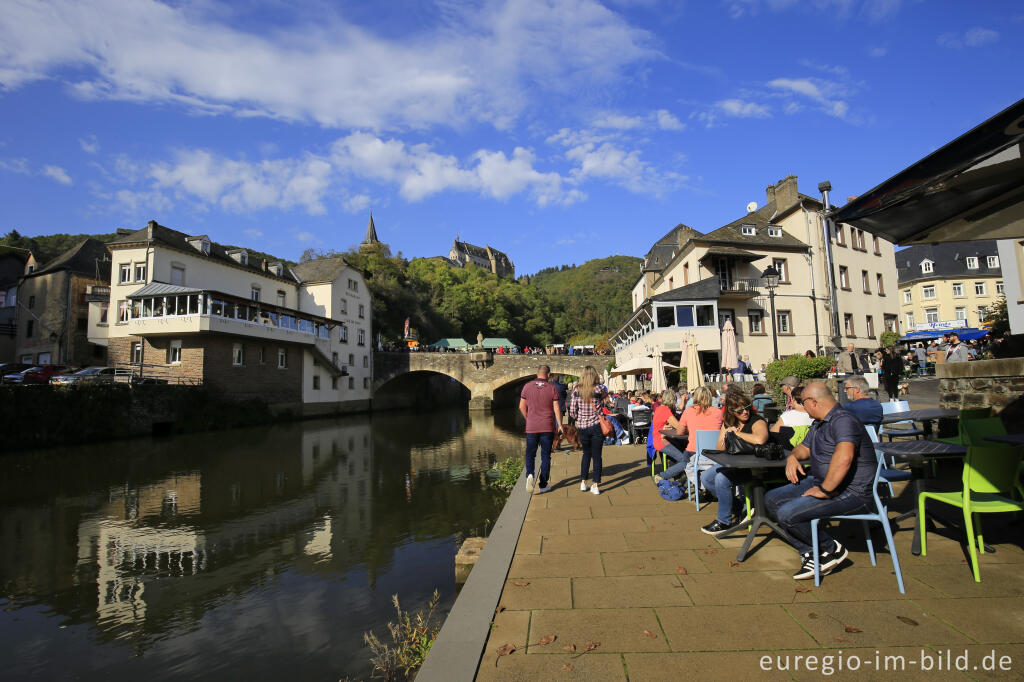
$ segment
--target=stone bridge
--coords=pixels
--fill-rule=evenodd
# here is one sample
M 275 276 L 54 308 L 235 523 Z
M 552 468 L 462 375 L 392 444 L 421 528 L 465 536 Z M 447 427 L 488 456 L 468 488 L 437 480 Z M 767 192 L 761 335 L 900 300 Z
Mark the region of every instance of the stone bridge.
M 579 376 L 586 365 L 593 365 L 599 373 L 603 372 L 610 358 L 602 356 L 532 355 L 487 354 L 490 358 L 487 362 L 474 361 L 478 353 L 423 353 L 419 352 L 399 353 L 374 352 L 374 393 L 393 379 L 415 372 L 430 372 L 449 376 L 464 385 L 471 392 L 470 409 L 489 409 L 496 389 L 536 375 L 538 365 L 548 364 L 553 374 Z

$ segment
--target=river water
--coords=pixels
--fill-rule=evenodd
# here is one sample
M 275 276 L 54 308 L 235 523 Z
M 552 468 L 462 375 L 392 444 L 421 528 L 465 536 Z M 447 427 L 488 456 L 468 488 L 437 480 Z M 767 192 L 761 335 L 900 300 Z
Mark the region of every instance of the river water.
M 5 652 L 0 679 L 283 679 L 308 680 L 369 679 L 369 652 L 362 635 L 371 628 L 383 637 L 396 593 L 405 608 L 423 607 L 436 587 L 441 595 L 441 616 L 449 610 L 456 595 L 453 562 L 460 538 L 487 534 L 504 501 L 488 487 L 484 472 L 497 460 L 522 453 L 521 423 L 512 411 L 484 415 L 460 409 L 419 414 L 387 413 L 182 436 L 124 441 L 0 457 L 0 636 Z

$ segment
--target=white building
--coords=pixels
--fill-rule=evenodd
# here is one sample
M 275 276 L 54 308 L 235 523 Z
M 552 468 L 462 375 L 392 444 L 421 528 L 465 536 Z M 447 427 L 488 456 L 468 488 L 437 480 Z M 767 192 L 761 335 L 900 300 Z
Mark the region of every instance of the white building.
M 109 363 L 172 382 L 210 385 L 237 399 L 260 398 L 274 409 L 310 414 L 367 409 L 371 397 L 372 375 L 371 314 L 370 296 L 361 272 L 339 258 L 312 260 L 287 269 L 282 263 L 255 262 L 245 249 L 227 249 L 203 235 L 191 236 L 152 222 L 137 231 L 120 230 L 120 237 L 108 245 L 113 263 L 108 296 L 90 296 L 89 341 L 107 346 Z

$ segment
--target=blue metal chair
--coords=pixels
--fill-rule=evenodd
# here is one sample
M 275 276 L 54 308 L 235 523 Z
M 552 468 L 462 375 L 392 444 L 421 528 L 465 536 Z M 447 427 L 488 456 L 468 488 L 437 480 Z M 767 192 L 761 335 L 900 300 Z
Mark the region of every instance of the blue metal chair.
M 883 468 L 881 474 L 881 478 L 887 485 L 889 489 L 890 497 L 896 496 L 892 486 L 892 482 L 908 481 L 912 479 L 912 472 L 891 468 L 884 464 L 884 453 L 876 448 L 876 454 L 883 462 Z M 873 443 L 878 444 L 880 441 L 873 426 L 865 426 Z
M 890 424 L 881 425 L 878 436 L 887 436 L 890 442 L 896 437 L 901 437 L 914 436 L 917 440 L 926 432 L 917 428 L 910 419 Z M 883 415 L 902 412 L 909 411 L 909 403 L 906 401 L 890 401 L 881 403 Z M 890 428 L 894 426 L 902 426 L 910 424 L 910 428 Z
M 700 430 L 696 432 L 695 453 L 688 468 L 690 469 L 687 473 L 687 492 L 689 499 L 695 501 L 697 512 L 701 508 L 699 496 L 699 489 L 700 461 L 702 451 L 706 449 L 716 449 L 718 441 L 719 430 Z
M 872 492 L 876 511 L 872 513 L 841 515 L 823 518 L 861 520 L 864 529 L 868 551 L 873 566 L 877 565 L 875 554 L 868 521 L 876 521 L 881 524 L 888 546 L 897 580 L 900 593 L 905 594 L 905 589 L 897 553 L 894 543 L 886 507 L 882 502 L 878 494 L 878 486 L 883 479 L 881 474 L 885 468 L 885 462 L 881 452 L 876 450 L 876 457 L 877 461 Z M 818 524 L 821 519 L 812 519 L 811 524 L 814 567 L 815 585 L 819 586 L 821 581 L 820 570 L 820 555 L 818 537 Z

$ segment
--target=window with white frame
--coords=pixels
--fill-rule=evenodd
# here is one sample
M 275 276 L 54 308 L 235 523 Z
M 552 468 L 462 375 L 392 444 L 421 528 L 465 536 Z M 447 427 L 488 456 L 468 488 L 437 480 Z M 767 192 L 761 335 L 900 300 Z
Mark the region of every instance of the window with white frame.
M 877 236 L 873 236 L 873 251 L 875 255 L 881 255 L 879 238 Z
M 868 338 L 875 338 L 875 333 L 874 329 L 873 316 L 869 315 L 866 318 L 866 334 Z
M 998 256 L 987 256 L 987 268 L 999 268 L 999 260 Z
M 147 277 L 147 263 L 136 263 L 134 269 L 134 282 L 145 282 Z
M 761 311 L 748 310 L 748 321 L 749 333 L 754 334 L 760 334 L 764 333 L 763 328 L 763 312 Z
M 939 313 L 938 308 L 931 307 L 933 308 L 926 308 L 925 310 L 926 322 L 930 323 L 934 323 L 939 322 Z
M 349 291 L 354 291 L 352 292 L 358 291 L 358 282 L 353 279 L 348 279 L 347 287 Z
M 846 266 L 839 266 L 840 282 L 840 287 L 845 290 L 850 290 L 849 279 L 848 270 Z
M 142 342 L 132 342 L 130 347 L 131 353 L 131 362 L 134 364 L 141 364 L 143 356 L 142 346 Z
M 986 295 L 986 282 L 975 282 L 974 285 L 975 295 L 982 296 Z
M 361 346 L 365 345 L 365 330 L 359 329 L 357 333 L 357 345 Z
M 966 320 L 967 318 L 966 307 L 955 307 L 955 320 Z
M 108 324 L 109 303 L 105 301 L 99 303 L 99 324 L 104 325 Z
M 772 264 L 779 274 L 779 278 L 780 282 L 790 282 L 787 264 L 787 259 L 782 259 L 772 258 Z
M 365 318 L 365 305 L 363 304 L 359 304 L 358 309 L 358 316 L 361 320 Z
M 347 298 L 339 298 L 339 308 L 338 312 L 342 315 L 347 314 Z
M 936 298 L 936 289 L 934 285 L 927 285 L 922 288 L 922 295 L 924 299 L 932 299 Z
M 921 271 L 925 274 L 932 273 L 934 269 L 933 267 L 934 265 L 933 261 L 925 259 L 921 263 Z
M 747 236 L 752 236 L 756 235 L 756 228 L 752 225 L 741 225 L 741 234 Z
M 277 297 L 277 305 L 280 307 L 285 307 L 286 303 L 286 292 L 278 290 L 276 295 Z
M 123 299 L 118 301 L 118 321 L 122 323 L 128 322 L 130 318 L 131 302 Z
M 870 281 L 869 272 L 866 270 L 862 270 L 862 289 L 864 293 L 871 293 L 870 286 Z
M 876 273 L 876 286 L 878 295 L 883 296 L 885 295 L 883 275 L 879 273 Z
M 286 349 L 282 348 L 278 348 L 277 353 L 277 360 L 278 358 L 277 367 L 280 369 L 284 369 L 288 367 L 287 358 L 287 353 Z
M 903 291 L 904 295 L 904 303 L 912 303 L 912 291 L 911 289 L 907 289 Z
M 344 323 L 339 326 L 339 339 L 343 342 L 347 342 L 348 336 L 347 327 Z
M 350 366 L 354 366 L 354 354 L 350 353 L 349 355 L 348 353 L 348 360 L 347 364 Z
M 119 283 L 128 283 L 131 281 L 132 267 L 130 263 L 124 263 L 119 266 Z
M 169 342 L 168 353 L 168 363 L 173 364 L 180 364 L 182 360 L 182 341 L 179 339 L 174 339 Z
M 782 310 L 777 312 L 778 333 L 781 334 L 787 334 L 792 333 L 791 322 L 791 313 L 787 310 Z
M 844 326 L 845 334 L 850 337 L 854 337 L 855 335 L 853 315 L 851 314 L 844 314 Z
M 242 366 L 244 363 L 244 344 L 240 343 L 234 343 L 232 349 L 232 362 L 233 366 Z
M 997 281 L 995 285 L 996 289 L 996 295 L 1005 295 L 1005 287 L 1003 281 Z
M 171 285 L 184 286 L 185 282 L 185 268 L 181 266 L 171 265 Z
M 988 318 L 989 312 L 987 306 L 977 306 L 976 312 L 978 319 L 978 324 L 982 323 Z
M 913 313 L 906 313 L 906 322 L 908 331 L 912 331 L 915 330 L 915 319 Z
M 261 288 L 258 286 L 251 286 L 251 299 L 257 302 L 261 300 Z
M 966 257 L 965 262 L 966 260 L 966 267 L 969 269 L 978 269 L 978 257 Z
M 952 284 L 952 293 L 954 297 L 963 297 L 964 293 L 963 282 L 956 282 Z

